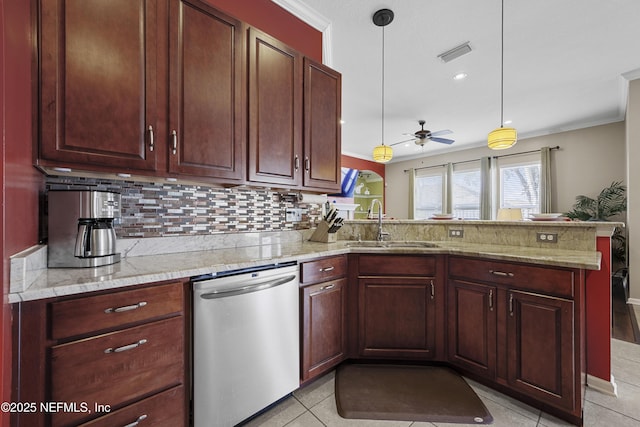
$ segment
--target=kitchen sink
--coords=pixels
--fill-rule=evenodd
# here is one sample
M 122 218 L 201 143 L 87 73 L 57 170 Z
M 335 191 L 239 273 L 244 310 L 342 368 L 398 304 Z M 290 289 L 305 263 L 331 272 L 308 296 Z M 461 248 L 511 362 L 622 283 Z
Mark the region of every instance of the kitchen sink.
M 434 248 L 438 246 L 433 243 L 429 242 L 409 241 L 381 241 L 383 242 L 375 241 L 354 241 L 346 243 L 348 247 L 375 248 Z

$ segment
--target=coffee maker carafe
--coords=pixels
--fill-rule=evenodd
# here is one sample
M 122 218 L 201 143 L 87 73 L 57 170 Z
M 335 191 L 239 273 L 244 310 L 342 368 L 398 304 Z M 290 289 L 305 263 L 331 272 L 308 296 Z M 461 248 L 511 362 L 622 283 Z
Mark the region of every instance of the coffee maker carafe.
M 120 254 L 116 252 L 116 237 L 113 223 L 115 219 L 120 217 L 120 194 L 112 192 L 88 190 L 51 190 L 48 194 L 48 267 L 96 267 L 120 262 Z

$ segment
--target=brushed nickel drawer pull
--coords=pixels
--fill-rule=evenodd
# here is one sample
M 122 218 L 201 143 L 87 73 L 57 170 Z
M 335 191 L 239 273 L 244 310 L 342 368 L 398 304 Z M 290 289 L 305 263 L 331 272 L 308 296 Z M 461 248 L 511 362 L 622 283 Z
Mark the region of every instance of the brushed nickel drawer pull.
M 130 311 L 143 307 L 147 305 L 147 302 L 143 301 L 140 302 L 132 305 L 131 305 L 114 308 L 109 308 L 104 310 L 105 313 L 118 313 Z
M 328 266 L 330 267 L 320 268 L 319 271 L 322 272 L 328 272 L 334 270 L 335 267 L 333 266 Z
M 145 419 L 149 417 L 145 414 L 144 414 L 139 417 L 132 423 L 127 424 L 124 426 L 122 427 L 133 427 L 137 426 L 140 422 L 145 420 Z
M 514 277 L 514 273 L 509 272 L 505 272 L 501 271 L 490 270 L 490 273 L 497 276 L 506 277 Z
M 177 151 L 177 134 L 176 130 L 174 130 L 171 132 L 172 140 L 172 154 L 175 155 L 176 155 Z
M 294 167 L 295 171 L 298 171 L 300 166 L 300 163 L 298 155 L 295 155 L 294 160 Z
M 490 311 L 493 311 L 493 290 L 490 290 L 489 297 L 489 305 Z
M 431 300 L 434 300 L 435 296 L 435 288 L 433 280 L 430 280 L 430 296 Z
M 108 348 L 104 350 L 104 354 L 118 353 L 134 349 L 146 343 L 147 343 L 147 339 L 143 339 L 131 344 L 114 348 Z
M 154 133 L 152 125 L 149 125 L 148 129 L 149 131 L 149 149 L 152 153 L 154 150 Z
M 305 167 L 305 171 L 308 172 L 310 171 L 310 161 L 308 157 L 305 157 L 304 163 Z
M 323 290 L 329 290 L 334 288 L 335 286 L 335 284 L 329 284 L 331 285 L 326 285 L 321 287 L 320 289 Z

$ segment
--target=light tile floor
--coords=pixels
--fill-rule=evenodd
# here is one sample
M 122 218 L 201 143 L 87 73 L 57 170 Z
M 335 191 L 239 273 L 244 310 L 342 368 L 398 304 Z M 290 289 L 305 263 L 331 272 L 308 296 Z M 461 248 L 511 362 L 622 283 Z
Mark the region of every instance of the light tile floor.
M 250 421 L 246 426 L 255 427 L 259 426 L 270 427 L 286 426 L 291 427 L 320 427 L 325 426 L 348 427 L 422 427 L 446 425 L 451 426 L 465 426 L 460 424 L 437 424 L 421 422 L 401 422 L 343 419 L 337 413 L 334 392 L 334 372 L 297 391 L 291 396 L 258 417 Z M 635 426 L 640 427 L 640 345 L 633 344 L 613 339 L 612 344 L 612 371 L 618 387 L 618 397 L 609 396 L 587 388 L 584 412 L 584 427 L 612 426 L 619 427 Z M 494 418 L 494 426 L 506 427 L 523 426 L 569 426 L 565 422 L 484 386 L 468 380 L 470 384 L 483 401 Z

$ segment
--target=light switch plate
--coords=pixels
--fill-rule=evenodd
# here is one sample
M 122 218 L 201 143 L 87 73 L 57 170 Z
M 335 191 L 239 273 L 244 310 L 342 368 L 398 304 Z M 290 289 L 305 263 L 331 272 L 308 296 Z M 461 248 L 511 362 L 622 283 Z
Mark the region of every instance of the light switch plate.
M 285 210 L 285 220 L 288 222 L 301 222 L 302 220 L 302 216 L 303 210 L 300 208 L 290 208 Z
M 461 229 L 449 229 L 449 237 L 452 238 L 460 238 L 464 237 L 464 231 Z

